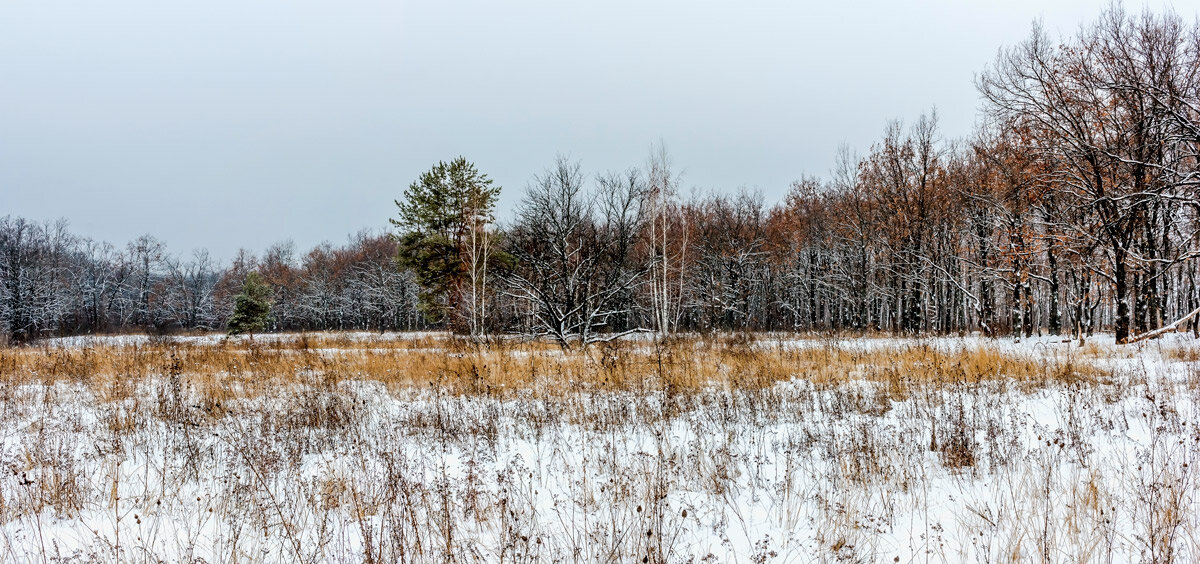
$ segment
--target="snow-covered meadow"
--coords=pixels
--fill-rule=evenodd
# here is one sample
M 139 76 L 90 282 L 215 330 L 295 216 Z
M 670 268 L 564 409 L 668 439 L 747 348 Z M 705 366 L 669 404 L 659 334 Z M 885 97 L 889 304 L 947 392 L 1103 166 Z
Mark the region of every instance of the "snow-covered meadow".
M 794 338 L 780 335 L 686 339 L 664 348 L 644 339 L 569 354 L 535 343 L 500 343 L 480 348 L 434 335 L 336 334 L 233 341 L 215 337 L 169 339 L 99 338 L 46 343 L 40 348 L 0 349 L 0 554 L 10 562 L 425 562 L 429 561 L 788 562 L 1195 561 L 1200 558 L 1200 428 L 1200 346 L 1183 334 L 1124 348 L 1099 335 L 1082 346 L 1048 338 L 1014 342 L 979 338 L 891 339 Z

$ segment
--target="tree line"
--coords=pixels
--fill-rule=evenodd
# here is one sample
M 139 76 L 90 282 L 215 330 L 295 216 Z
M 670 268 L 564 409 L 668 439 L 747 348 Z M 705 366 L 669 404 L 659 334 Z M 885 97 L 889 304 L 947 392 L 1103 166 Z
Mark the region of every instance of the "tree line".
M 416 307 L 416 285 L 411 272 L 395 268 L 396 243 L 387 234 L 359 233 L 341 248 L 323 243 L 300 257 L 291 243 L 274 244 L 259 257 L 243 250 L 228 264 L 219 264 L 203 249 L 184 256 L 170 253 L 162 242 L 147 234 L 121 247 L 73 235 L 64 221 L 40 223 L 12 216 L 0 218 L 0 341 L 23 342 L 46 336 L 136 331 L 158 334 L 184 330 L 224 330 L 233 314 L 235 302 L 249 272 L 257 272 L 271 290 L 271 316 L 268 327 L 275 330 L 336 329 L 406 330 L 426 326 Z
M 143 237 L 120 249 L 71 236 L 62 224 L 35 224 L 19 218 L 0 220 L 0 317 L 11 338 L 134 328 L 159 330 L 221 328 L 246 272 L 257 271 L 271 288 L 271 329 L 402 329 L 438 327 L 476 335 L 504 332 L 543 336 L 570 348 L 638 332 L 788 330 L 947 334 L 969 332 L 1021 338 L 1044 333 L 1077 336 L 1111 330 L 1122 343 L 1177 328 L 1199 332 L 1197 286 L 1200 130 L 1200 29 L 1171 12 L 1130 14 L 1115 6 L 1068 38 L 1053 42 L 1037 25 L 1026 40 L 1002 51 L 977 80 L 984 108 L 975 134 L 951 141 L 939 134 L 936 112 L 887 125 L 881 138 L 861 156 L 843 147 L 832 175 L 796 180 L 783 201 L 769 205 L 755 192 L 685 194 L 667 152 L 659 147 L 638 168 L 598 174 L 585 173 L 579 162 L 561 157 L 529 181 L 512 220 L 498 225 L 493 212 L 500 188 L 464 158 L 437 164 L 403 192 L 390 235 L 362 235 L 343 248 L 321 245 L 300 258 L 289 245 L 276 245 L 259 258 L 244 254 L 220 269 L 202 252 L 184 259 L 168 256 L 155 239 Z

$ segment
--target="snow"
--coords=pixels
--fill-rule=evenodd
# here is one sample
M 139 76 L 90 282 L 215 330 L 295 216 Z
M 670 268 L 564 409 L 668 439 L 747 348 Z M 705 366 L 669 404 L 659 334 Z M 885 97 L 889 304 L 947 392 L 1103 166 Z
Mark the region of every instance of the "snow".
M 1200 460 L 1200 369 L 1167 353 L 1196 343 L 1182 334 L 1132 347 L 1117 347 L 1104 335 L 1090 338 L 1086 349 L 1051 337 L 1012 341 L 973 337 L 926 339 L 761 339 L 756 346 L 828 346 L 861 350 L 926 345 L 942 350 L 987 347 L 1009 354 L 1097 363 L 1114 373 L 1112 383 L 1051 384 L 1028 391 L 992 383 L 918 391 L 898 400 L 870 381 L 823 387 L 798 378 L 761 391 L 708 390 L 687 398 L 625 392 L 550 397 L 532 393 L 509 399 L 448 395 L 435 390 L 389 390 L 375 381 L 346 381 L 334 389 L 281 389 L 269 397 L 241 400 L 235 415 L 209 419 L 187 397 L 173 416 L 166 379 L 150 380 L 128 399 L 106 403 L 84 384 L 22 385 L 3 406 L 0 550 L 10 562 L 43 562 L 43 557 L 109 561 L 361 561 L 368 551 L 384 560 L 442 561 L 447 552 L 464 561 L 539 560 L 717 562 L 1095 560 L 1134 562 L 1172 557 L 1179 561 L 1200 560 L 1200 484 L 1193 469 Z M 957 466 L 929 445 L 934 437 L 944 445 L 957 436 L 970 442 L 974 463 Z M 342 423 L 307 422 L 314 412 L 344 414 Z M 60 339 L 51 346 L 84 346 L 98 341 Z M 124 346 L 142 342 L 138 336 L 104 340 Z M 219 337 L 187 337 L 205 344 Z

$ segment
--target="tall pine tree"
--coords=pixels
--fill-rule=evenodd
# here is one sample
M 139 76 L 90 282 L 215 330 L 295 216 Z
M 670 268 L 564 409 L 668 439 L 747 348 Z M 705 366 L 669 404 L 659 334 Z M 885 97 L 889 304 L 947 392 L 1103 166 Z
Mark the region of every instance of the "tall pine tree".
M 474 255 L 471 251 L 472 243 L 493 219 L 492 213 L 501 188 L 462 156 L 448 162 L 439 162 L 406 189 L 402 200 L 396 200 L 400 218 L 389 220 L 398 229 L 399 263 L 413 270 L 422 289 L 419 296 L 421 310 L 433 321 L 442 321 L 449 314 L 460 312 L 471 274 L 476 271 Z M 462 320 L 451 317 L 452 324 Z

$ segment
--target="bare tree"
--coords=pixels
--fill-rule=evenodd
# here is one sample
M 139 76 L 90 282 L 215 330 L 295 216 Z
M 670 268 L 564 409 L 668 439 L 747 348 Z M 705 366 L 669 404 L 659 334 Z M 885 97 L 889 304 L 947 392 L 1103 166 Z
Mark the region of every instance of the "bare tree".
M 519 208 L 517 221 L 508 238 L 508 248 L 518 263 L 509 279 L 508 295 L 525 304 L 533 322 L 529 329 L 533 334 L 550 336 L 564 348 L 612 339 L 644 328 L 630 323 L 629 314 L 633 306 L 633 294 L 649 267 L 642 261 L 636 260 L 635 249 L 646 220 L 643 202 L 646 196 L 645 181 L 637 170 L 597 177 L 595 191 L 587 191 L 580 165 L 560 156 L 553 167 L 533 179 Z
M 688 259 L 689 233 L 685 215 L 679 212 L 677 188 L 679 180 L 671 165 L 671 158 L 664 145 L 660 144 L 657 148 L 652 148 L 647 161 L 647 201 L 649 230 L 648 237 L 652 259 L 648 276 L 651 315 L 653 327 L 661 335 L 671 334 L 677 327 L 683 311 L 685 279 L 685 266 Z
M 1092 239 L 1108 260 L 1108 266 L 1094 273 L 1110 281 L 1116 306 L 1115 337 L 1123 343 L 1137 330 L 1153 329 L 1163 322 L 1165 274 L 1175 265 L 1192 260 L 1196 254 L 1171 242 L 1189 235 L 1176 233 L 1179 208 L 1195 210 L 1195 196 L 1184 189 L 1194 180 L 1194 144 L 1187 141 L 1188 121 L 1195 99 L 1187 97 L 1194 84 L 1197 65 L 1194 37 L 1174 14 L 1130 16 L 1119 7 L 1111 7 L 1095 23 L 1084 28 L 1074 40 L 1055 47 L 1038 27 L 1024 44 L 1002 52 L 991 70 L 982 76 L 979 86 L 989 105 L 989 114 L 999 124 L 1022 134 L 1045 167 L 1043 182 L 1055 189 L 1055 204 L 1075 208 L 1070 227 L 1080 239 Z
M 185 261 L 175 257 L 170 257 L 165 260 L 166 274 L 166 294 L 164 302 L 173 323 L 184 329 L 216 330 L 220 327 L 214 307 L 213 295 L 219 276 L 213 261 L 207 250 L 200 249 L 193 252 L 191 258 Z

